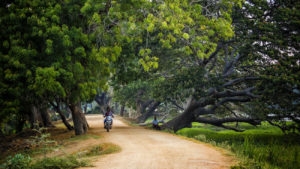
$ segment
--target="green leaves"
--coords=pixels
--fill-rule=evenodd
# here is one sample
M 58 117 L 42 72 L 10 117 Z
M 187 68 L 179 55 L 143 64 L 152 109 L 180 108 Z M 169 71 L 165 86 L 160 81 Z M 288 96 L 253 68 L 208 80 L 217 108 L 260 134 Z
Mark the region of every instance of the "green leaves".
M 1 79 L 0 90 L 5 92 L 0 93 L 1 98 L 7 98 L 6 103 L 11 103 L 11 101 L 15 101 L 16 110 L 22 110 L 30 112 L 29 105 L 40 104 L 41 102 L 52 101 L 57 97 L 70 101 L 91 100 L 95 96 L 97 89 L 106 88 L 107 80 L 113 70 L 111 66 L 112 62 L 116 61 L 122 50 L 118 43 L 114 43 L 112 35 L 106 34 L 104 40 L 94 32 L 101 32 L 106 29 L 107 24 L 101 23 L 102 19 L 102 14 L 107 15 L 99 11 L 104 10 L 106 4 L 101 2 L 92 0 L 80 1 L 68 1 L 50 0 L 46 2 L 39 0 L 16 1 L 6 4 L 8 2 L 3 2 L 0 12 L 0 26 L 1 30 L 0 61 L 3 66 L 0 70 Z M 0 105 L 6 113 L 11 107 L 0 100 Z M 105 41 L 105 45 L 97 43 L 101 41 Z
M 139 58 L 139 62 L 143 67 L 146 72 L 147 72 L 151 69 L 155 69 L 158 68 L 158 58 L 154 56 L 152 57 L 150 57 L 151 51 L 150 49 L 142 49 L 139 51 L 139 55 L 143 57 L 140 60 Z
M 51 39 L 47 39 L 46 42 L 46 48 L 45 53 L 49 55 L 53 53 L 53 41 Z
M 60 75 L 61 74 L 52 67 L 47 67 L 43 68 L 39 67 L 38 69 L 37 67 L 35 74 L 34 83 L 28 87 L 34 91 L 41 97 L 48 95 L 47 97 L 53 95 L 62 96 L 60 97 L 65 97 L 66 94 L 65 94 L 63 86 L 62 86 L 58 80 Z

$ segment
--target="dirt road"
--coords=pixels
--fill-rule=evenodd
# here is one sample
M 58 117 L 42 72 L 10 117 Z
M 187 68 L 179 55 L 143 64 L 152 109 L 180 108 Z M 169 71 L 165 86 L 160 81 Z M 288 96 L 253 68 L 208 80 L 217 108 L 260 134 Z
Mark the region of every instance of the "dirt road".
M 151 130 L 143 129 L 142 127 L 130 126 L 121 121 L 118 116 L 115 118 L 113 128 L 110 132 L 104 131 L 103 124 L 98 121 L 103 121 L 103 117 L 95 115 L 88 115 L 87 119 L 92 130 L 99 129 L 99 134 L 103 135 L 102 142 L 110 142 L 118 145 L 122 148 L 121 152 L 113 154 L 102 156 L 92 164 L 96 167 L 89 167 L 92 169 L 98 168 L 123 169 L 229 169 L 234 163 L 234 158 L 226 153 L 226 151 L 213 147 L 207 144 L 197 142 L 182 138 L 172 134 Z M 86 167 L 81 169 L 88 169 Z

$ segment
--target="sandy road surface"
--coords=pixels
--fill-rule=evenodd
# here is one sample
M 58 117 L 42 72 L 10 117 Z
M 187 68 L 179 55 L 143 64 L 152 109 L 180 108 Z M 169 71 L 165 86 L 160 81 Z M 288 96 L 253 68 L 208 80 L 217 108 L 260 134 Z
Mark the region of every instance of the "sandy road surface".
M 102 142 L 110 142 L 119 145 L 122 149 L 122 151 L 118 153 L 102 156 L 92 164 L 96 167 L 89 167 L 92 169 L 98 168 L 123 169 L 229 169 L 234 163 L 234 157 L 225 154 L 225 151 L 220 150 L 207 144 L 195 142 L 187 139 L 182 138 L 172 134 L 151 130 L 144 129 L 141 127 L 135 127 L 129 126 L 121 121 L 118 116 L 114 120 L 114 124 L 113 129 L 107 133 L 103 127 L 103 124 L 98 121 L 103 121 L 103 117 L 95 115 L 90 116 L 86 116 L 91 129 L 99 129 L 99 133 L 104 137 Z M 81 169 L 88 169 L 86 167 Z

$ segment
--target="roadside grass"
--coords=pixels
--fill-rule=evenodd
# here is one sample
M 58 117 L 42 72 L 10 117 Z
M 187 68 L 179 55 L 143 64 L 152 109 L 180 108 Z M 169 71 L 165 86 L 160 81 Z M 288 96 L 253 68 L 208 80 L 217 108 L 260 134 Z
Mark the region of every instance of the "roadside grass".
M 95 157 L 101 155 L 109 154 L 113 153 L 118 152 L 121 150 L 119 146 L 109 143 L 105 143 L 93 147 L 85 151 L 81 152 L 77 152 L 76 154 L 68 155 L 61 157 L 47 157 L 40 159 L 35 159 L 26 154 L 19 153 L 13 156 L 9 156 L 6 160 L 6 162 L 0 165 L 0 168 L 7 169 L 28 169 L 26 168 L 35 169 L 72 169 L 82 167 L 93 166 L 89 163 L 93 158 L 90 157 Z
M 121 148 L 118 146 L 114 144 L 110 143 L 104 143 L 93 147 L 87 151 L 84 155 L 84 157 L 98 156 L 101 155 L 110 154 L 115 153 L 121 151 Z
M 70 145 L 85 144 L 84 142 L 89 139 L 98 139 L 102 137 L 91 132 L 87 134 L 78 136 L 74 136 L 74 131 L 68 131 L 63 127 L 58 127 L 41 131 L 38 135 L 24 139 L 29 144 L 30 149 L 22 150 L 21 148 L 19 151 L 13 152 L 7 157 L 3 159 L 0 163 L 0 169 L 28 169 L 26 168 L 35 169 L 72 169 L 81 167 L 92 166 L 91 163 L 92 160 L 97 158 L 97 156 L 118 152 L 122 149 L 118 146 L 110 143 L 105 143 L 91 147 L 87 149 L 83 150 L 78 150 L 78 152 L 74 152 L 71 154 L 64 154 L 64 146 Z M 52 152 L 55 151 L 61 151 L 63 155 L 52 156 L 48 157 L 48 153 Z
M 196 123 L 193 123 L 193 128 L 185 128 L 177 132 L 177 134 L 196 139 L 200 141 L 206 142 L 211 144 L 217 146 L 228 149 L 236 155 L 241 161 L 240 165 L 231 167 L 234 169 L 291 169 L 300 168 L 300 136 L 291 134 L 287 135 L 283 134 L 279 129 L 264 122 L 261 126 L 256 127 L 243 123 L 238 124 L 240 127 L 247 130 L 243 132 L 236 132 L 231 130 L 227 130 L 214 126 Z

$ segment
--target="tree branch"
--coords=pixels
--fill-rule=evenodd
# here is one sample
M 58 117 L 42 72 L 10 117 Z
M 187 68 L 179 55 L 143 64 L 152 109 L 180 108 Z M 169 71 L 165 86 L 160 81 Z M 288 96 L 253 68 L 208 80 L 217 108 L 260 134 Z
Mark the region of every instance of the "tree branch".
M 231 80 L 221 86 L 224 87 L 232 86 L 239 83 L 250 80 L 259 80 L 259 78 L 257 77 L 241 77 L 243 78 L 239 78 Z
M 234 127 L 229 126 L 225 126 L 224 123 L 233 122 L 245 122 L 255 126 L 261 124 L 261 121 L 257 119 L 248 118 L 242 117 L 235 117 L 219 119 L 212 119 L 202 118 L 198 117 L 197 119 L 196 117 L 196 122 L 202 123 L 209 124 L 221 127 L 232 130 L 239 131 L 243 131 Z
M 247 96 L 253 98 L 259 97 L 255 95 L 250 91 L 252 91 L 256 88 L 254 87 L 250 87 L 243 90 L 237 91 L 230 90 L 227 90 L 220 92 L 215 93 L 214 96 L 217 98 L 229 97 L 240 96 Z
M 184 108 L 177 104 L 176 101 L 170 99 L 170 102 L 174 105 L 176 105 L 174 106 L 180 109 L 180 110 L 184 110 Z

